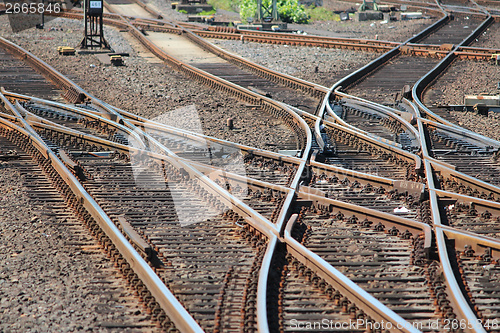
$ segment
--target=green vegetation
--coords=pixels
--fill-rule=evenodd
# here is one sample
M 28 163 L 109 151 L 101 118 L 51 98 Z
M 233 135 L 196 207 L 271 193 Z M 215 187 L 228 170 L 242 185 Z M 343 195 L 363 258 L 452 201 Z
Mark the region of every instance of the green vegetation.
M 302 5 L 299 5 L 298 0 L 278 0 L 278 13 L 282 21 L 289 23 L 307 23 L 310 21 L 326 21 L 330 20 L 339 21 L 340 19 L 338 15 L 322 7 L 316 7 L 313 5 L 307 8 Z M 240 13 L 241 20 L 246 23 L 248 18 L 256 18 L 257 4 L 257 0 L 207 0 L 208 4 L 212 5 L 215 9 L 221 9 Z M 271 0 L 263 0 L 263 4 L 266 6 L 271 6 Z M 210 13 L 200 14 L 203 15 L 210 15 Z
M 340 17 L 338 14 L 334 14 L 333 12 L 322 7 L 316 7 L 313 5 L 309 6 L 311 7 L 306 8 L 306 12 L 309 16 L 310 17 L 310 21 L 340 21 Z
M 242 22 L 246 23 L 249 18 L 255 19 L 254 18 L 256 17 L 257 5 L 257 1 L 255 0 L 240 0 L 240 4 L 239 5 L 240 9 L 239 11 Z
M 292 23 L 309 23 L 309 16 L 306 11 L 304 5 L 299 5 L 298 0 L 278 0 L 277 4 L 279 16 L 283 22 Z
M 207 3 L 213 6 L 214 8 L 219 9 L 230 11 L 238 12 L 239 10 L 239 0 L 233 1 L 235 0 L 207 0 Z
M 214 10 L 208 11 L 203 11 L 197 14 L 197 15 L 204 16 L 208 16 L 215 15 L 216 11 L 215 8 Z
M 299 5 L 298 0 L 277 0 L 278 15 L 283 22 L 292 23 L 308 23 L 309 17 L 304 6 L 303 5 Z M 241 19 L 245 22 L 249 18 L 255 18 L 257 9 L 257 0 L 240 0 L 239 9 L 240 7 L 240 15 Z M 263 5 L 267 7 L 271 6 L 271 0 L 263 0 Z
M 189 13 L 185 10 L 178 10 L 179 13 L 187 14 Z

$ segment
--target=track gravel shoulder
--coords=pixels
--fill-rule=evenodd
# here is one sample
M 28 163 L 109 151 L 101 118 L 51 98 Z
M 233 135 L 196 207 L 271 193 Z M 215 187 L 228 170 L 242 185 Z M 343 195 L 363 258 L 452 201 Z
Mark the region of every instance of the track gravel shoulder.
M 482 61 L 470 61 L 460 60 L 454 62 L 442 76 L 436 80 L 434 84 L 427 90 L 424 96 L 424 103 L 428 106 L 445 105 L 463 105 L 465 95 L 477 95 L 481 94 L 492 95 L 497 95 L 498 91 L 497 86 L 500 81 L 500 72 L 495 64 Z M 490 111 L 487 117 L 479 115 L 473 112 L 451 111 L 445 111 L 447 119 L 465 128 L 496 140 L 500 140 L 500 114 Z
M 0 332 L 72 332 L 76 331 L 109 332 L 117 332 L 126 329 L 131 332 L 156 332 L 157 330 L 131 290 L 117 272 L 105 254 L 82 226 L 61 218 L 51 203 L 43 204 L 33 201 L 33 190 L 26 187 L 29 183 L 16 167 L 17 161 L 8 161 L 0 164 L 0 248 Z

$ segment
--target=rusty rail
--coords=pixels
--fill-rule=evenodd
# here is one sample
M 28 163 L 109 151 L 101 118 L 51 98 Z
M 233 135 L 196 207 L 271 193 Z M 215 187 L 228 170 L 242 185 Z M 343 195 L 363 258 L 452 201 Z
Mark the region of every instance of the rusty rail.
M 64 96 L 65 99 L 73 103 L 80 103 L 88 99 L 88 97 L 83 89 L 82 89 L 74 83 L 66 78 L 52 67 L 35 56 L 28 51 L 20 47 L 1 37 L 0 38 L 0 46 L 16 56 L 26 61 L 44 76 L 52 82 L 59 88 L 65 91 Z

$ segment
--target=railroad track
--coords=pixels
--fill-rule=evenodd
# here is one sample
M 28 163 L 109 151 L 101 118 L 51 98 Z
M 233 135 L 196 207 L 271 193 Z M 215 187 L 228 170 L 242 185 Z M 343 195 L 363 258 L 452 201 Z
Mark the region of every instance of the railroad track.
M 394 104 L 401 97 L 404 86 L 410 87 L 440 62 L 439 58 L 420 58 L 410 57 L 405 54 L 418 53 L 412 45 L 402 46 L 385 55 L 385 59 L 380 59 L 378 63 L 372 62 L 373 69 L 367 68 L 364 72 L 363 80 L 359 83 L 349 79 L 341 81 L 342 89 L 352 95 L 366 98 L 379 103 Z M 441 49 L 446 48 L 450 51 L 464 39 L 471 40 L 470 36 L 479 34 L 489 24 L 490 20 L 484 21 L 484 17 L 456 14 L 453 18 L 446 16 L 435 24 L 432 30 L 425 31 L 407 41 L 412 43 L 418 41 L 419 45 L 425 43 L 442 45 Z M 394 77 L 393 73 L 402 73 Z M 445 41 L 451 42 L 445 45 Z M 360 75 L 353 75 L 354 78 Z
M 95 301 L 91 306 L 94 314 L 80 313 L 79 316 L 88 318 L 80 321 L 81 330 L 84 325 L 94 330 L 118 328 L 137 332 L 142 331 L 153 332 L 158 331 L 145 310 L 141 305 L 138 297 L 133 296 L 129 287 L 121 277 L 117 277 L 116 271 L 104 254 L 98 241 L 91 236 L 82 219 L 68 204 L 64 195 L 57 190 L 52 184 L 53 173 L 47 173 L 45 168 L 37 163 L 44 159 L 41 155 L 37 155 L 32 147 L 25 141 L 20 140 L 16 135 L 2 128 L 1 143 L 2 152 L 11 151 L 16 151 L 15 159 L 10 159 L 6 164 L 12 169 L 18 170 L 21 176 L 20 181 L 26 187 L 29 200 L 28 204 L 42 215 L 37 219 L 33 219 L 33 223 L 39 221 L 45 224 L 54 226 L 54 234 L 44 234 L 47 238 L 52 237 L 53 244 L 47 245 L 52 251 L 65 250 L 72 254 L 81 265 L 88 265 L 87 260 L 96 267 L 102 266 L 102 269 L 89 267 L 71 268 L 71 275 L 77 276 L 81 284 L 79 288 L 85 291 L 82 295 L 71 294 L 72 301 L 81 304 L 85 297 Z M 43 281 L 38 282 L 49 287 L 52 272 L 38 272 Z M 72 284 L 61 276 L 55 278 L 70 289 Z M 39 253 L 50 258 L 39 258 L 40 263 L 44 262 L 48 265 L 54 264 L 49 262 L 52 255 Z M 69 264 L 60 258 L 58 263 L 61 269 L 66 269 L 64 265 Z M 71 305 L 71 311 L 76 315 L 82 311 Z M 33 294 L 29 293 L 35 302 L 40 302 L 39 297 Z M 52 297 L 65 297 L 54 291 Z M 57 239 L 63 237 L 64 241 L 58 243 Z M 83 256 L 90 259 L 83 259 L 78 256 Z M 60 325 L 58 320 L 53 324 Z M 88 269 L 88 273 L 84 273 L 84 269 Z M 29 273 L 30 268 L 25 266 Z
M 13 92 L 23 92 L 40 98 L 51 99 L 58 98 L 62 91 L 56 89 L 56 87 L 45 80 L 43 76 L 33 71 L 31 67 L 28 66 L 21 61 L 2 49 L 0 52 L 0 58 L 2 63 L 2 67 L 0 73 L 0 85 Z
M 326 94 L 327 88 L 270 70 L 227 52 L 207 42 L 184 27 L 179 34 L 171 35 L 157 34 L 150 31 L 145 41 L 147 47 L 151 48 L 156 44 L 163 51 L 169 55 L 202 71 L 250 90 L 259 95 L 272 98 L 303 109 L 314 114 L 320 103 L 320 99 Z M 132 5 L 143 7 L 147 6 L 138 1 L 134 1 Z M 119 5 L 107 5 L 110 11 L 121 6 Z M 157 13 L 150 9 L 149 12 L 153 12 L 152 16 L 161 17 L 161 14 Z M 143 31 L 147 31 L 148 27 L 142 26 Z
M 139 18 L 123 15 L 130 20 L 135 27 L 147 31 L 182 34 L 184 29 L 189 29 L 197 35 L 204 38 L 223 39 L 229 39 L 242 41 L 285 45 L 315 47 L 348 49 L 358 51 L 367 51 L 379 53 L 383 53 L 388 51 L 400 44 L 395 42 L 352 38 L 343 38 L 293 34 L 236 30 L 235 28 L 206 26 L 197 24 L 167 21 L 163 19 Z M 428 43 L 424 44 L 406 43 L 407 47 L 405 51 L 417 56 L 442 58 L 448 54 L 449 50 L 441 48 L 441 43 L 432 44 Z M 498 48 L 472 47 L 460 47 L 457 53 L 465 59 L 490 60 L 492 54 L 498 53 Z M 123 28 L 124 24 L 119 22 L 119 18 L 116 14 L 108 13 L 105 17 L 105 23 Z M 74 9 L 55 15 L 75 19 L 81 19 L 82 15 L 80 11 Z M 153 16 L 162 15 L 154 12 Z M 143 4 L 138 7 L 147 6 Z
M 406 226 L 398 228 L 391 228 L 384 232 L 385 228 L 384 224 L 375 224 L 370 219 L 360 220 L 346 214 L 319 209 L 314 206 L 301 209 L 296 226 L 308 229 L 306 236 L 300 240 L 307 248 L 316 253 L 362 288 L 371 294 L 422 331 L 429 331 L 433 329 L 428 324 L 439 317 L 452 318 L 456 315 L 443 306 L 437 310 L 431 295 L 433 290 L 428 288 L 427 284 L 426 267 L 439 264 L 434 261 L 428 261 L 425 257 L 423 244 L 425 240 L 423 233 L 413 235 L 407 230 L 403 230 Z M 350 305 L 347 310 L 358 318 L 359 312 L 354 305 Z M 442 313 L 437 317 L 436 310 Z
M 422 215 L 424 222 L 438 226 L 449 224 L 472 231 L 476 230 L 483 235 L 488 233 L 474 218 L 481 215 L 475 212 L 473 217 L 470 210 L 480 206 L 482 220 L 493 219 L 489 210 L 493 210 L 496 204 L 487 200 L 496 200 L 497 192 L 495 176 L 483 168 L 475 170 L 462 159 L 454 158 L 449 149 L 439 151 L 438 142 L 445 142 L 450 145 L 460 147 L 454 151 L 479 151 L 484 148 L 493 152 L 487 152 L 482 162 L 479 156 L 467 160 L 472 164 L 478 162 L 490 168 L 496 168 L 491 162 L 496 146 L 495 141 L 468 134 L 451 134 L 458 130 L 456 125 L 446 131 L 446 126 L 432 123 L 439 119 L 433 118 L 433 121 L 416 120 L 420 133 L 425 167 L 430 193 L 430 202 L 424 203 L 423 212 L 427 204 L 432 216 L 432 222 L 428 212 Z M 486 304 L 496 304 L 490 290 L 481 292 L 478 283 L 478 263 L 490 264 L 491 260 L 488 256 L 497 245 L 494 241 L 488 243 L 482 239 L 462 241 L 455 244 L 446 240 L 445 236 L 456 239 L 458 232 L 451 237 L 452 232 L 444 232 L 437 226 L 437 251 L 446 276 L 451 279 L 446 283 L 451 292 L 446 292 L 450 297 L 449 304 L 468 304 L 462 309 L 459 305 L 456 315 L 472 322 L 478 318 L 483 319 L 483 312 L 487 312 L 482 323 L 489 322 L 496 316 L 495 309 Z M 336 122 L 342 123 L 349 119 L 348 111 L 353 111 L 352 107 L 341 106 L 346 94 L 341 94 L 338 100 L 340 105 L 329 105 L 328 117 L 334 117 Z M 416 93 L 431 76 L 438 75 L 449 62 L 445 60 L 439 63 L 439 71 L 435 70 L 417 83 L 413 97 L 417 97 Z M 401 115 L 400 110 L 409 111 L 413 118 L 421 117 L 416 106 L 394 110 L 395 114 Z M 331 208 L 325 212 L 324 207 L 318 214 L 327 220 L 332 211 Z M 370 119 L 374 118 L 366 115 L 366 111 L 358 106 L 354 111 L 357 115 L 361 114 Z M 344 223 L 361 223 L 357 220 L 340 215 Z M 364 71 L 353 75 L 349 83 L 366 75 Z M 433 170 L 438 173 L 439 184 L 430 180 Z M 474 251 L 478 248 L 485 251 L 485 255 L 473 256 Z M 462 193 L 459 200 L 455 201 L 460 195 L 438 190 L 440 187 L 449 191 Z M 328 226 L 329 222 L 314 225 L 320 230 Z M 459 213 L 464 211 L 463 201 L 468 201 L 470 206 L 464 206 L 469 216 Z M 463 328 L 481 332 L 481 326 Z M 431 160 L 439 155 L 438 161 L 446 161 L 447 165 Z M 417 98 L 418 106 L 423 112 L 427 112 Z M 485 326 L 488 331 L 494 331 L 497 327 Z M 459 271 L 456 282 L 452 270 Z M 482 183 L 474 179 L 475 176 L 487 181 Z M 371 129 L 381 134 L 380 127 Z M 433 275 L 436 269 L 435 264 L 431 264 Z M 494 273 L 496 262 L 493 260 L 492 268 Z M 318 219 L 317 215 L 309 218 L 314 221 Z M 320 236 L 318 239 L 324 244 L 324 237 Z M 493 275 L 488 281 L 496 281 Z M 332 178 L 324 177 L 325 183 Z M 367 99 L 374 98 L 367 93 Z M 474 290 L 470 290 L 470 285 L 474 285 Z M 364 130 L 370 125 L 366 123 Z M 330 253 L 326 249 L 325 256 Z M 495 236 L 495 229 L 491 232 Z M 460 171 L 464 172 L 469 175 L 464 175 Z M 456 201 L 457 208 L 453 207 Z

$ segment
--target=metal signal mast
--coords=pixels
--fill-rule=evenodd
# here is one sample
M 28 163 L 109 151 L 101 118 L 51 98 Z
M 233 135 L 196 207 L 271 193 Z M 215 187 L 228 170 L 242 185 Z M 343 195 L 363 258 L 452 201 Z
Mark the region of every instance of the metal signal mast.
M 85 28 L 84 37 L 80 45 L 80 47 L 85 49 L 90 48 L 100 48 L 111 49 L 104 37 L 103 30 L 103 0 L 84 0 L 84 22 Z

